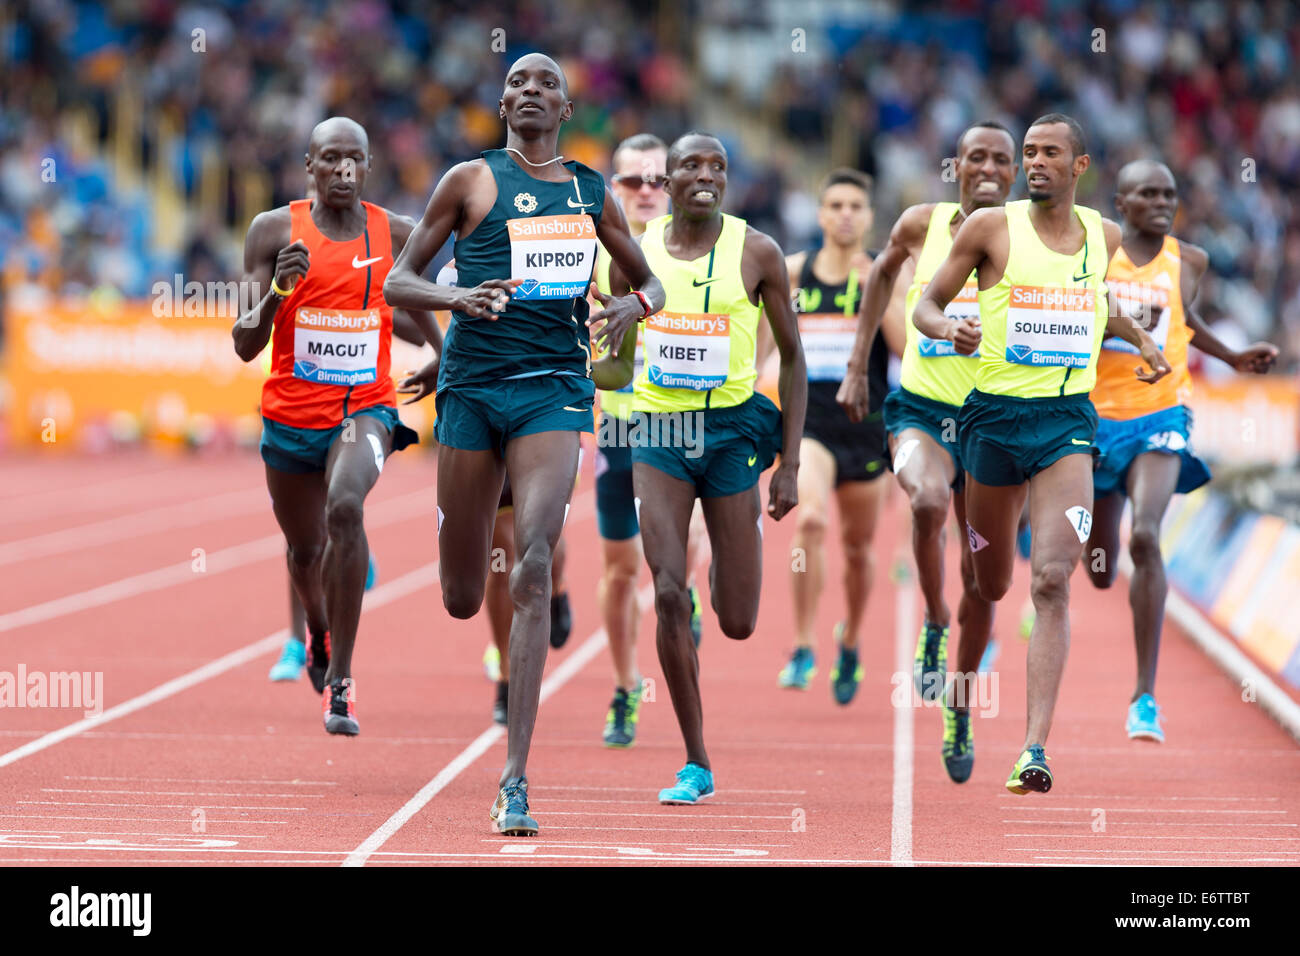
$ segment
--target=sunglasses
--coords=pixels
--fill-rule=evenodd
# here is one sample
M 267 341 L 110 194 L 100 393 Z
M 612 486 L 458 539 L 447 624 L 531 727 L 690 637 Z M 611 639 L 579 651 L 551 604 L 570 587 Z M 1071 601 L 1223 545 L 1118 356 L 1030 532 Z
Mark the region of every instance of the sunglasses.
M 630 190 L 639 189 L 642 185 L 647 185 L 656 190 L 665 188 L 668 182 L 667 176 L 646 177 L 638 174 L 615 175 L 612 180 L 619 185 Z

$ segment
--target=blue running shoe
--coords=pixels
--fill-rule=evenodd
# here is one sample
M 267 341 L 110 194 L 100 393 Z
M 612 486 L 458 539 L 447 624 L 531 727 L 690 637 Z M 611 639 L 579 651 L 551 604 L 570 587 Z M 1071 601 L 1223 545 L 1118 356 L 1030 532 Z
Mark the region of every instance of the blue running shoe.
M 811 648 L 803 647 L 797 647 L 793 652 L 790 660 L 780 673 L 778 679 L 779 686 L 789 688 L 804 690 L 808 689 L 812 678 L 816 673 L 814 656 Z
M 973 746 L 973 738 L 969 710 L 958 711 L 943 704 L 942 708 L 944 724 L 942 755 L 945 768 L 951 780 L 956 783 L 965 783 L 971 775 L 974 761 Z
M 1144 694 L 1130 704 L 1126 724 L 1126 731 L 1130 739 L 1147 740 L 1160 743 L 1164 742 L 1165 736 L 1159 721 L 1160 709 L 1152 695 Z
M 700 645 L 702 637 L 702 609 L 698 589 L 693 586 L 688 589 L 692 603 L 692 609 L 690 621 L 690 627 L 694 643 L 697 649 Z
M 712 772 L 692 762 L 688 762 L 676 775 L 677 783 L 672 787 L 661 790 L 659 794 L 659 803 L 667 805 L 690 805 L 715 794 Z
M 839 648 L 838 659 L 830 674 L 832 693 L 836 702 L 841 705 L 848 705 L 855 695 L 864 673 L 857 650 L 844 647 L 842 643 L 844 625 L 841 621 L 835 628 L 835 641 Z
M 374 586 L 377 580 L 378 568 L 372 553 L 368 559 L 368 564 L 367 575 L 364 587 L 364 591 L 370 591 Z
M 1027 521 L 1024 528 L 1018 532 L 1016 541 L 1018 551 L 1022 559 L 1029 560 L 1031 555 L 1032 547 L 1032 530 Z
M 992 668 L 998 656 L 1000 650 L 996 638 L 990 638 L 987 644 L 978 666 L 978 673 L 988 673 Z
M 536 836 L 540 830 L 536 820 L 529 815 L 527 790 L 528 786 L 526 778 L 521 776 L 508 779 L 500 789 L 489 816 L 494 823 L 498 832 L 506 836 Z
M 286 640 L 280 657 L 270 670 L 269 679 L 274 682 L 290 682 L 298 680 L 301 675 L 306 663 L 306 648 L 303 641 L 291 637 Z

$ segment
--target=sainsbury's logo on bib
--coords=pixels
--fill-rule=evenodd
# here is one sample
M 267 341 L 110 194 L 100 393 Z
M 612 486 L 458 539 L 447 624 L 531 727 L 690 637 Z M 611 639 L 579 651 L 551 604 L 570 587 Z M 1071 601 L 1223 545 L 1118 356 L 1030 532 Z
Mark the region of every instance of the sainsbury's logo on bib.
M 585 295 L 592 275 L 597 244 L 594 222 L 589 215 L 542 216 L 507 220 L 507 228 L 511 249 L 511 277 L 525 280 L 515 292 L 515 299 L 528 300 L 569 298 Z
M 1020 365 L 1086 368 L 1091 362 L 1096 318 L 1096 290 L 1054 287 L 1018 286 L 1012 286 L 1006 321 L 1007 325 L 1005 361 Z
M 722 386 L 727 380 L 730 361 L 730 316 L 723 314 L 695 313 L 672 313 L 664 311 L 648 317 L 644 322 L 645 366 L 649 383 L 665 388 L 676 388 L 704 391 Z
M 376 382 L 382 317 L 379 309 L 355 310 L 326 309 L 305 307 L 296 310 L 294 321 L 294 377 L 319 384 L 350 386 Z

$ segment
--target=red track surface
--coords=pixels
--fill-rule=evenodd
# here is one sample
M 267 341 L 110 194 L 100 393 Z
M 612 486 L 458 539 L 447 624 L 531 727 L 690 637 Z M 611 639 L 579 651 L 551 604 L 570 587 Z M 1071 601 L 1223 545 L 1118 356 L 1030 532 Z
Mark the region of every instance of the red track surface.
M 1168 622 L 1158 687 L 1169 743 L 1130 744 L 1122 728 L 1134 668 L 1125 588 L 1099 593 L 1075 575 L 1072 649 L 1050 744 L 1057 784 L 1049 795 L 1011 796 L 1002 785 L 1024 733 L 1024 652 L 1014 634 L 1027 583 L 1018 579 L 999 616 L 996 717 L 975 720 L 977 764 L 967 785 L 950 784 L 939 761 L 940 715 L 933 707 L 891 707 L 897 661 L 910 659 L 918 608 L 913 588 L 890 580 L 890 565 L 906 554 L 901 497 L 893 494 L 876 549 L 878 572 L 862 646 L 866 679 L 850 708 L 833 705 L 826 683 L 839 596 L 831 585 L 822 604 L 818 682 L 809 694 L 778 690 L 775 677 L 789 650 L 789 544 L 795 522 L 766 523 L 766 581 L 758 633 L 742 644 L 723 639 L 707 612 L 701 657 L 707 736 L 719 793 L 699 807 L 660 807 L 654 797 L 683 762 L 682 747 L 653 649 L 653 615 L 642 615 L 640 666 L 657 692 L 642 708 L 638 745 L 625 753 L 601 748 L 600 733 L 613 684 L 593 596 L 599 569 L 589 473 L 569 518 L 569 581 L 576 623 L 571 643 L 548 662 L 552 693 L 542 706 L 528 774 L 540 839 L 505 839 L 491 832 L 488 817 L 505 743 L 489 721 L 493 690 L 480 670 L 487 623 L 453 621 L 443 611 L 436 587 L 433 463 L 428 455 L 396 455 L 369 503 L 367 522 L 381 577 L 363 617 L 356 661 L 361 737 L 340 740 L 322 732 L 319 701 L 306 684 L 273 686 L 265 678 L 287 619 L 283 555 L 255 456 L 9 459 L 0 488 L 0 560 L 7 583 L 0 604 L 0 671 L 103 671 L 105 715 L 83 725 L 81 708 L 0 709 L 0 862 L 9 864 L 338 865 L 688 863 L 1278 864 L 1300 862 L 1300 750 Z M 142 695 L 246 647 L 244 658 L 207 668 L 167 694 Z M 437 776 L 436 793 L 389 821 Z M 838 582 L 840 558 L 831 550 L 827 581 Z M 206 570 L 191 567 L 200 547 Z

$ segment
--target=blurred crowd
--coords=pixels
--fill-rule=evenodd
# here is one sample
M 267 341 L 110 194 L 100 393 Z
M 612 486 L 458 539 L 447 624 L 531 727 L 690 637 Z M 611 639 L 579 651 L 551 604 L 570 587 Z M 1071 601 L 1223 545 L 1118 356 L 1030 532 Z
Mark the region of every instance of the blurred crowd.
M 521 3 L 286 0 L 227 2 L 20 0 L 0 12 L 0 284 L 5 302 L 41 303 L 54 296 L 141 297 L 158 278 L 221 280 L 238 276 L 242 233 L 253 213 L 304 195 L 303 155 L 311 126 L 329 114 L 350 115 L 368 128 L 375 160 L 365 198 L 416 217 L 447 167 L 504 142 L 496 106 L 508 62 L 533 48 L 549 52 L 564 64 L 577 110 L 561 139 L 561 151 L 606 172 L 614 143 L 644 129 L 668 138 L 699 125 L 722 135 L 734 153 L 727 205 L 794 251 L 813 242 L 816 180 L 836 161 L 872 172 L 878 185 L 877 245 L 902 206 L 951 192 L 940 173 L 963 126 L 991 116 L 1020 134 L 1033 116 L 1059 108 L 1083 122 L 1095 164 L 1081 185 L 1080 200 L 1110 214 L 1115 172 L 1140 155 L 1164 158 L 1178 177 L 1184 203 L 1174 232 L 1210 252 L 1212 274 L 1203 284 L 1199 310 L 1228 339 L 1270 338 L 1283 347 L 1287 368 L 1300 367 L 1300 206 L 1290 198 L 1300 184 L 1300 13 L 1290 2 L 1094 2 L 945 0 L 915 12 L 909 4 L 719 0 L 648 3 L 631 0 L 525 0 Z M 763 123 L 769 149 L 752 149 L 754 126 Z

